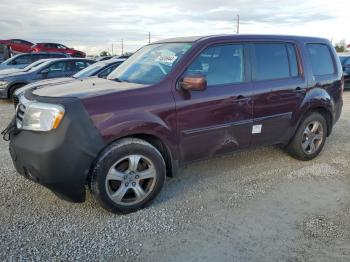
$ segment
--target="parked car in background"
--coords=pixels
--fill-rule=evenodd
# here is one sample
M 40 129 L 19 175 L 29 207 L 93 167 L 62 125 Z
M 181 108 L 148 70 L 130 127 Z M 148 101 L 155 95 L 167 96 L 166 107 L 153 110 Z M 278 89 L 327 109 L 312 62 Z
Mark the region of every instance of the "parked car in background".
M 350 86 L 350 54 L 348 55 L 341 55 L 340 57 L 340 61 L 341 61 L 344 73 L 345 83 L 347 88 L 349 88 Z
M 25 53 L 29 53 L 33 50 L 31 48 L 34 44 L 28 41 L 20 39 L 11 39 L 7 40 L 0 40 L 0 44 L 3 44 L 8 46 L 9 47 L 12 54 Z
M 30 64 L 24 68 L 14 68 L 4 69 L 0 70 L 0 76 L 8 75 L 14 73 L 26 71 L 28 71 L 37 66 L 51 59 L 42 59 Z
M 32 47 L 32 51 L 35 52 L 58 52 L 67 54 L 71 56 L 72 57 L 86 57 L 86 55 L 84 52 L 69 48 L 61 44 L 53 43 L 38 43 L 33 46 Z
M 109 60 L 97 62 L 76 73 L 72 77 L 68 77 L 43 80 L 26 85 L 16 90 L 13 96 L 14 106 L 16 107 L 20 97 L 25 91 L 33 89 L 38 89 L 44 87 L 48 85 L 59 84 L 71 82 L 79 81 L 79 79 L 83 79 L 89 77 L 93 77 L 93 76 L 101 78 L 105 78 L 114 70 L 121 64 L 126 60 L 124 59 Z
M 4 69 L 15 68 L 22 69 L 36 61 L 43 59 L 52 58 L 64 58 L 68 57 L 68 55 L 63 53 L 44 53 L 40 52 L 40 53 L 20 54 L 12 57 L 8 59 L 0 64 L 0 72 Z
M 99 56 L 101 57 L 97 57 L 95 60 L 99 62 L 99 61 L 103 61 L 108 60 L 114 57 L 112 56 Z
M 16 72 L 8 75 L 0 76 L 0 98 L 11 98 L 16 90 L 30 83 L 45 79 L 54 78 L 69 77 L 73 75 L 79 71 L 87 67 L 96 61 L 82 58 L 62 58 L 60 59 L 51 59 L 27 71 Z
M 281 144 L 294 157 L 301 160 L 311 160 L 318 156 L 342 111 L 343 74 L 340 62 L 329 40 L 318 38 L 287 36 L 224 35 L 218 36 L 178 38 L 161 41 L 145 46 L 116 69 L 106 78 L 88 78 L 64 84 L 48 85 L 43 88 L 26 91 L 21 97 L 17 108 L 15 121 L 9 125 L 10 153 L 17 171 L 24 176 L 47 187 L 66 199 L 77 202 L 84 202 L 87 183 L 98 203 L 111 212 L 132 212 L 145 206 L 160 192 L 166 177 L 174 175 L 178 167 L 193 161 L 256 146 Z

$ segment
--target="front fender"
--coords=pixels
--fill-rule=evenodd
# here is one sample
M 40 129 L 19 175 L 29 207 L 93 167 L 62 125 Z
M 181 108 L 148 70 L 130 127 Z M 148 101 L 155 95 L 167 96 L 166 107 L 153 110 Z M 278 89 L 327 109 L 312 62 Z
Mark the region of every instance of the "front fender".
M 150 135 L 156 137 L 162 141 L 163 143 L 169 150 L 172 155 L 173 159 L 178 159 L 178 139 L 175 131 L 170 127 L 159 117 L 148 112 L 144 112 L 142 113 L 138 111 L 137 113 L 129 114 L 126 116 L 121 116 L 117 114 L 108 117 L 103 121 L 96 119 L 92 118 L 95 125 L 106 142 L 110 143 L 118 139 L 129 136 L 138 135 Z

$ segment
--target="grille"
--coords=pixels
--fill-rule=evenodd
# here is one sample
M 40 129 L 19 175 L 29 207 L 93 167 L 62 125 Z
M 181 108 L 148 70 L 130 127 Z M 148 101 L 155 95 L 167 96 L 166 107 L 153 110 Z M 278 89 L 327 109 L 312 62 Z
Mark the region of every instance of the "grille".
M 21 128 L 23 124 L 24 115 L 26 110 L 26 106 L 22 104 L 18 104 L 16 114 L 16 122 L 17 128 Z

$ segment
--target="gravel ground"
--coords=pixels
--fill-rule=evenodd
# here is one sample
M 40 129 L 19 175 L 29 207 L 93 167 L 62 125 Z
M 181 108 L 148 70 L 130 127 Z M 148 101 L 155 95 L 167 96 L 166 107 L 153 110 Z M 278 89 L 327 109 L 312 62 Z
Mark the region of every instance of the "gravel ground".
M 90 195 L 84 204 L 74 204 L 60 200 L 48 190 L 17 175 L 14 169 L 7 149 L 9 144 L 0 140 L 0 261 L 217 261 L 350 261 L 350 132 L 350 91 L 345 96 L 345 105 L 341 120 L 337 124 L 322 153 L 316 160 L 309 162 L 301 162 L 293 159 L 276 147 L 263 148 L 234 154 L 192 164 L 180 170 L 176 178 L 168 179 L 161 193 L 149 208 L 127 215 L 115 215 L 102 210 Z M 0 130 L 4 128 L 9 121 L 13 112 L 12 104 L 0 101 Z

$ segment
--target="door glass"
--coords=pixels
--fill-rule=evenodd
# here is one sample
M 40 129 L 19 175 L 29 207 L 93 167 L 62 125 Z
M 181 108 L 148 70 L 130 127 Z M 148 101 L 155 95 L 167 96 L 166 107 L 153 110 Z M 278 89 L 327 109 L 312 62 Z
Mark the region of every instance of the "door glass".
M 292 44 L 287 44 L 287 48 L 289 60 L 290 68 L 290 75 L 293 77 L 297 77 L 299 75 L 299 71 L 298 66 L 297 57 L 294 45 Z
M 204 52 L 199 55 L 186 71 L 185 75 L 201 75 L 205 76 L 207 81 L 208 87 L 218 85 L 240 83 L 244 81 L 244 66 L 243 49 L 243 45 L 231 44 L 229 45 L 222 45 L 208 48 Z
M 31 55 L 23 55 L 19 57 L 14 60 L 15 63 L 14 64 L 20 65 L 24 64 L 28 64 L 32 63 Z
M 66 71 L 66 62 L 62 62 L 64 61 L 56 63 L 55 63 L 49 66 L 49 72 L 51 73 L 55 73 L 62 72 Z
M 255 80 L 266 80 L 281 79 L 290 77 L 290 73 L 288 57 L 287 50 L 284 44 L 275 44 L 265 43 L 261 44 L 257 43 L 258 44 L 254 44 L 255 51 L 256 65 Z

